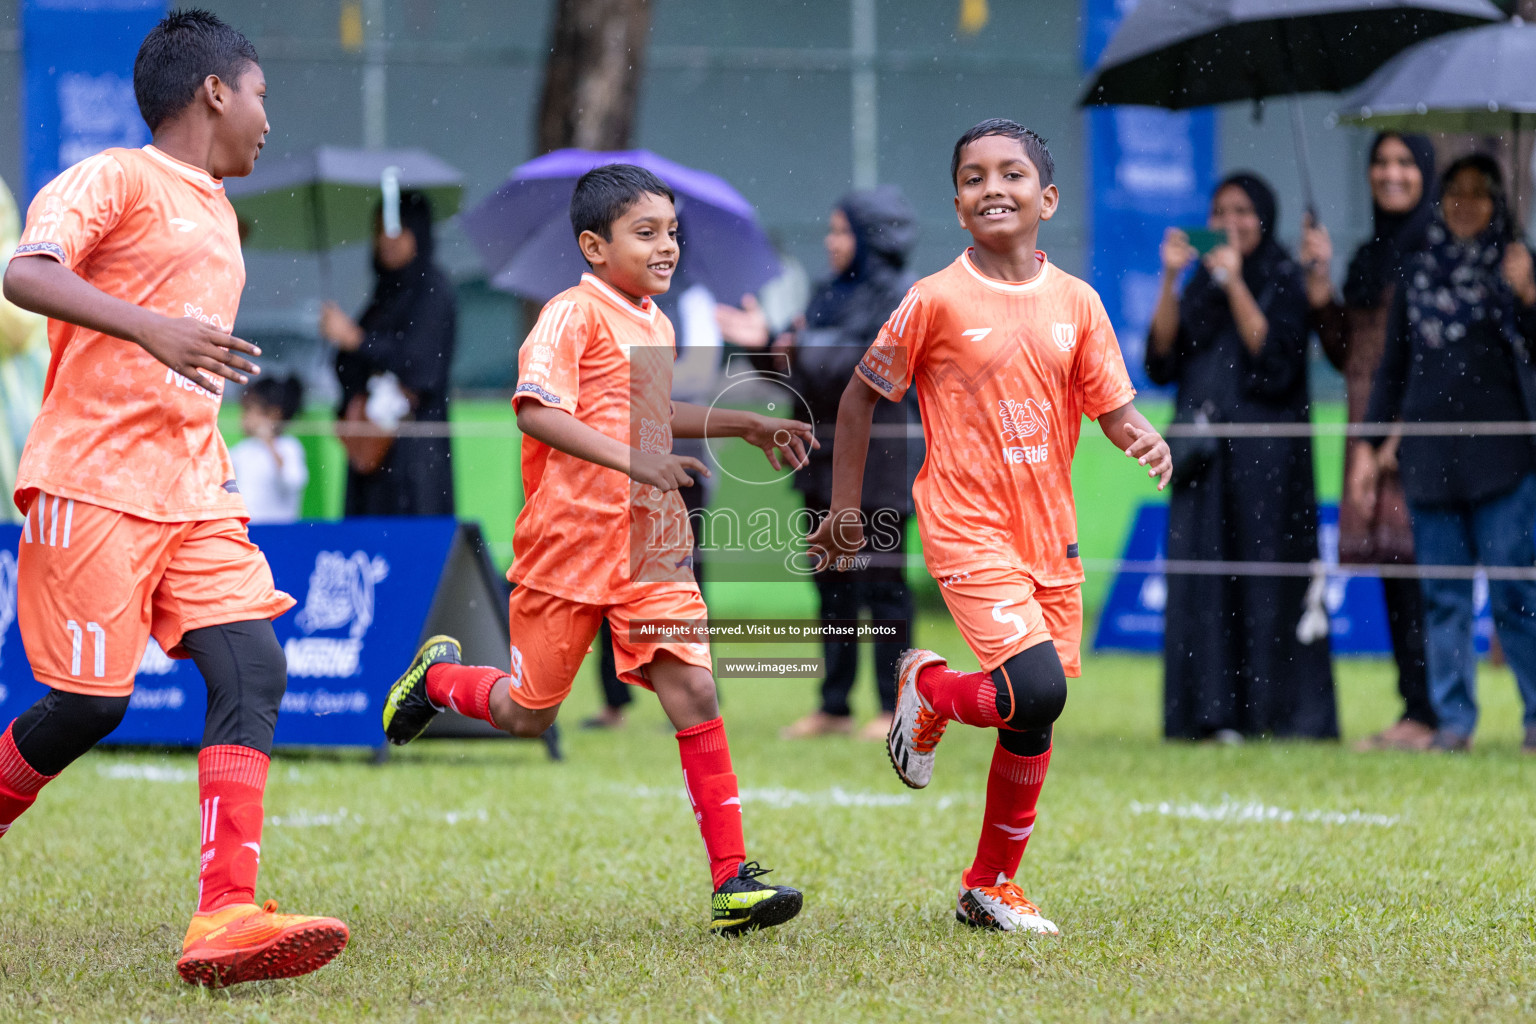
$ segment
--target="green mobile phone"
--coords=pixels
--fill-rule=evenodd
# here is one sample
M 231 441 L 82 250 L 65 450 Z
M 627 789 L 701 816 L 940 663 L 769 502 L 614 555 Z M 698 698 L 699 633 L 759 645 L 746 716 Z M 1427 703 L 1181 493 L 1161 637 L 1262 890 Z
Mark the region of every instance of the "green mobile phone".
M 1204 256 L 1217 247 L 1227 243 L 1227 233 L 1223 230 L 1219 230 L 1198 226 L 1189 226 L 1181 229 L 1187 236 L 1189 244 L 1194 248 L 1199 255 Z

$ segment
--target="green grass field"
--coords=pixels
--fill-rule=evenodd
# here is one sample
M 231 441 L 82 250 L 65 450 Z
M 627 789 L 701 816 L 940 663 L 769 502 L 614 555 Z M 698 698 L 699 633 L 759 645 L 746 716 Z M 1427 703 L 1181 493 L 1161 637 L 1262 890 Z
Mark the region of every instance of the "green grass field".
M 1239 748 L 1163 744 L 1158 738 L 1160 668 L 1153 659 L 1092 657 L 1072 692 L 1021 883 L 1064 933 L 1056 940 L 973 933 L 952 921 L 954 888 L 973 851 L 991 737 L 956 725 L 942 744 L 934 785 L 916 794 L 899 785 L 880 747 L 843 739 L 782 744 L 775 731 L 812 706 L 812 682 L 725 682 L 725 710 L 744 798 L 749 853 L 807 892 L 804 914 L 787 926 L 730 943 L 709 937 L 705 857 L 681 789 L 674 745 L 653 699 L 643 695 L 629 728 L 613 735 L 567 731 L 567 762 L 549 764 L 537 743 L 423 743 L 374 768 L 359 754 L 279 754 L 271 777 L 261 893 L 296 911 L 338 914 L 353 926 L 353 944 L 333 965 L 308 978 L 210 992 L 185 988 L 172 969 L 195 890 L 197 812 L 194 757 L 187 753 L 93 753 L 68 771 L 0 845 L 0 1021 L 213 1021 L 1372 1021 L 1529 1020 L 1536 1012 L 1536 918 L 1532 797 L 1536 759 L 1521 759 L 1513 682 L 1504 670 L 1484 671 L 1485 725 L 1471 757 L 1352 754 L 1346 746 L 1258 743 Z M 1382 662 L 1339 662 L 1342 717 L 1352 738 L 1382 727 L 1393 713 L 1392 674 Z M 948 620 L 924 619 L 918 642 L 953 652 L 960 644 Z M 569 727 L 596 705 L 590 661 L 564 716 Z M 763 647 L 719 648 L 717 654 L 765 654 Z

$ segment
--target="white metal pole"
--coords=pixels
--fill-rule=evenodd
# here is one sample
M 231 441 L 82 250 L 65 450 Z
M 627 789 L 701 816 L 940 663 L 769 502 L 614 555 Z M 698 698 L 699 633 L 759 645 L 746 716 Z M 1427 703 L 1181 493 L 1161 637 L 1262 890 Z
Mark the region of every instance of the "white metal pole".
M 384 21 L 385 0 L 363 0 L 364 44 L 364 61 L 361 84 L 362 114 L 362 141 L 365 148 L 380 149 L 386 145 L 387 129 L 386 78 Z
M 877 49 L 876 0 L 850 0 L 852 69 L 851 78 L 851 98 L 852 181 L 855 188 L 870 188 L 878 183 L 878 101 L 875 62 Z

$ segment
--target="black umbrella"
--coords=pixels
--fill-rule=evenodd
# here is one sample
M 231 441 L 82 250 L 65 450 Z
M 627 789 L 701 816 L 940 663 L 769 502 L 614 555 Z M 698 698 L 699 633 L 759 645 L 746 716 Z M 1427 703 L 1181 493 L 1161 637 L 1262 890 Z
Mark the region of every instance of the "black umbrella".
M 1178 109 L 1318 91 L 1337 92 L 1361 82 L 1396 53 L 1420 39 L 1506 17 L 1490 0 L 1143 0 L 1125 18 L 1104 51 L 1080 100 L 1081 105 L 1136 104 Z M 1313 206 L 1299 111 L 1292 107 L 1306 206 Z

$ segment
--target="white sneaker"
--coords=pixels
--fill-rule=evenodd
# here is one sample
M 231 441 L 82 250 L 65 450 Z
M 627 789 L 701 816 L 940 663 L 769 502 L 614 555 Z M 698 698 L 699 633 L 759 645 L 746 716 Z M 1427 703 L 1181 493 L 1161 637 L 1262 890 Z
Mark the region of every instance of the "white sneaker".
M 898 687 L 897 704 L 887 739 L 889 756 L 896 773 L 908 787 L 918 789 L 926 787 L 931 780 L 936 747 L 949 721 L 936 713 L 917 691 L 917 677 L 923 669 L 932 665 L 946 665 L 945 659 L 934 652 L 921 649 L 909 649 L 901 654 L 897 667 Z
M 1026 898 L 1018 886 L 1004 875 L 998 874 L 996 885 L 961 889 L 957 901 L 956 920 L 973 927 L 1007 931 L 1018 931 L 1053 936 L 1061 934 L 1055 924 L 1041 916 L 1039 909 Z

